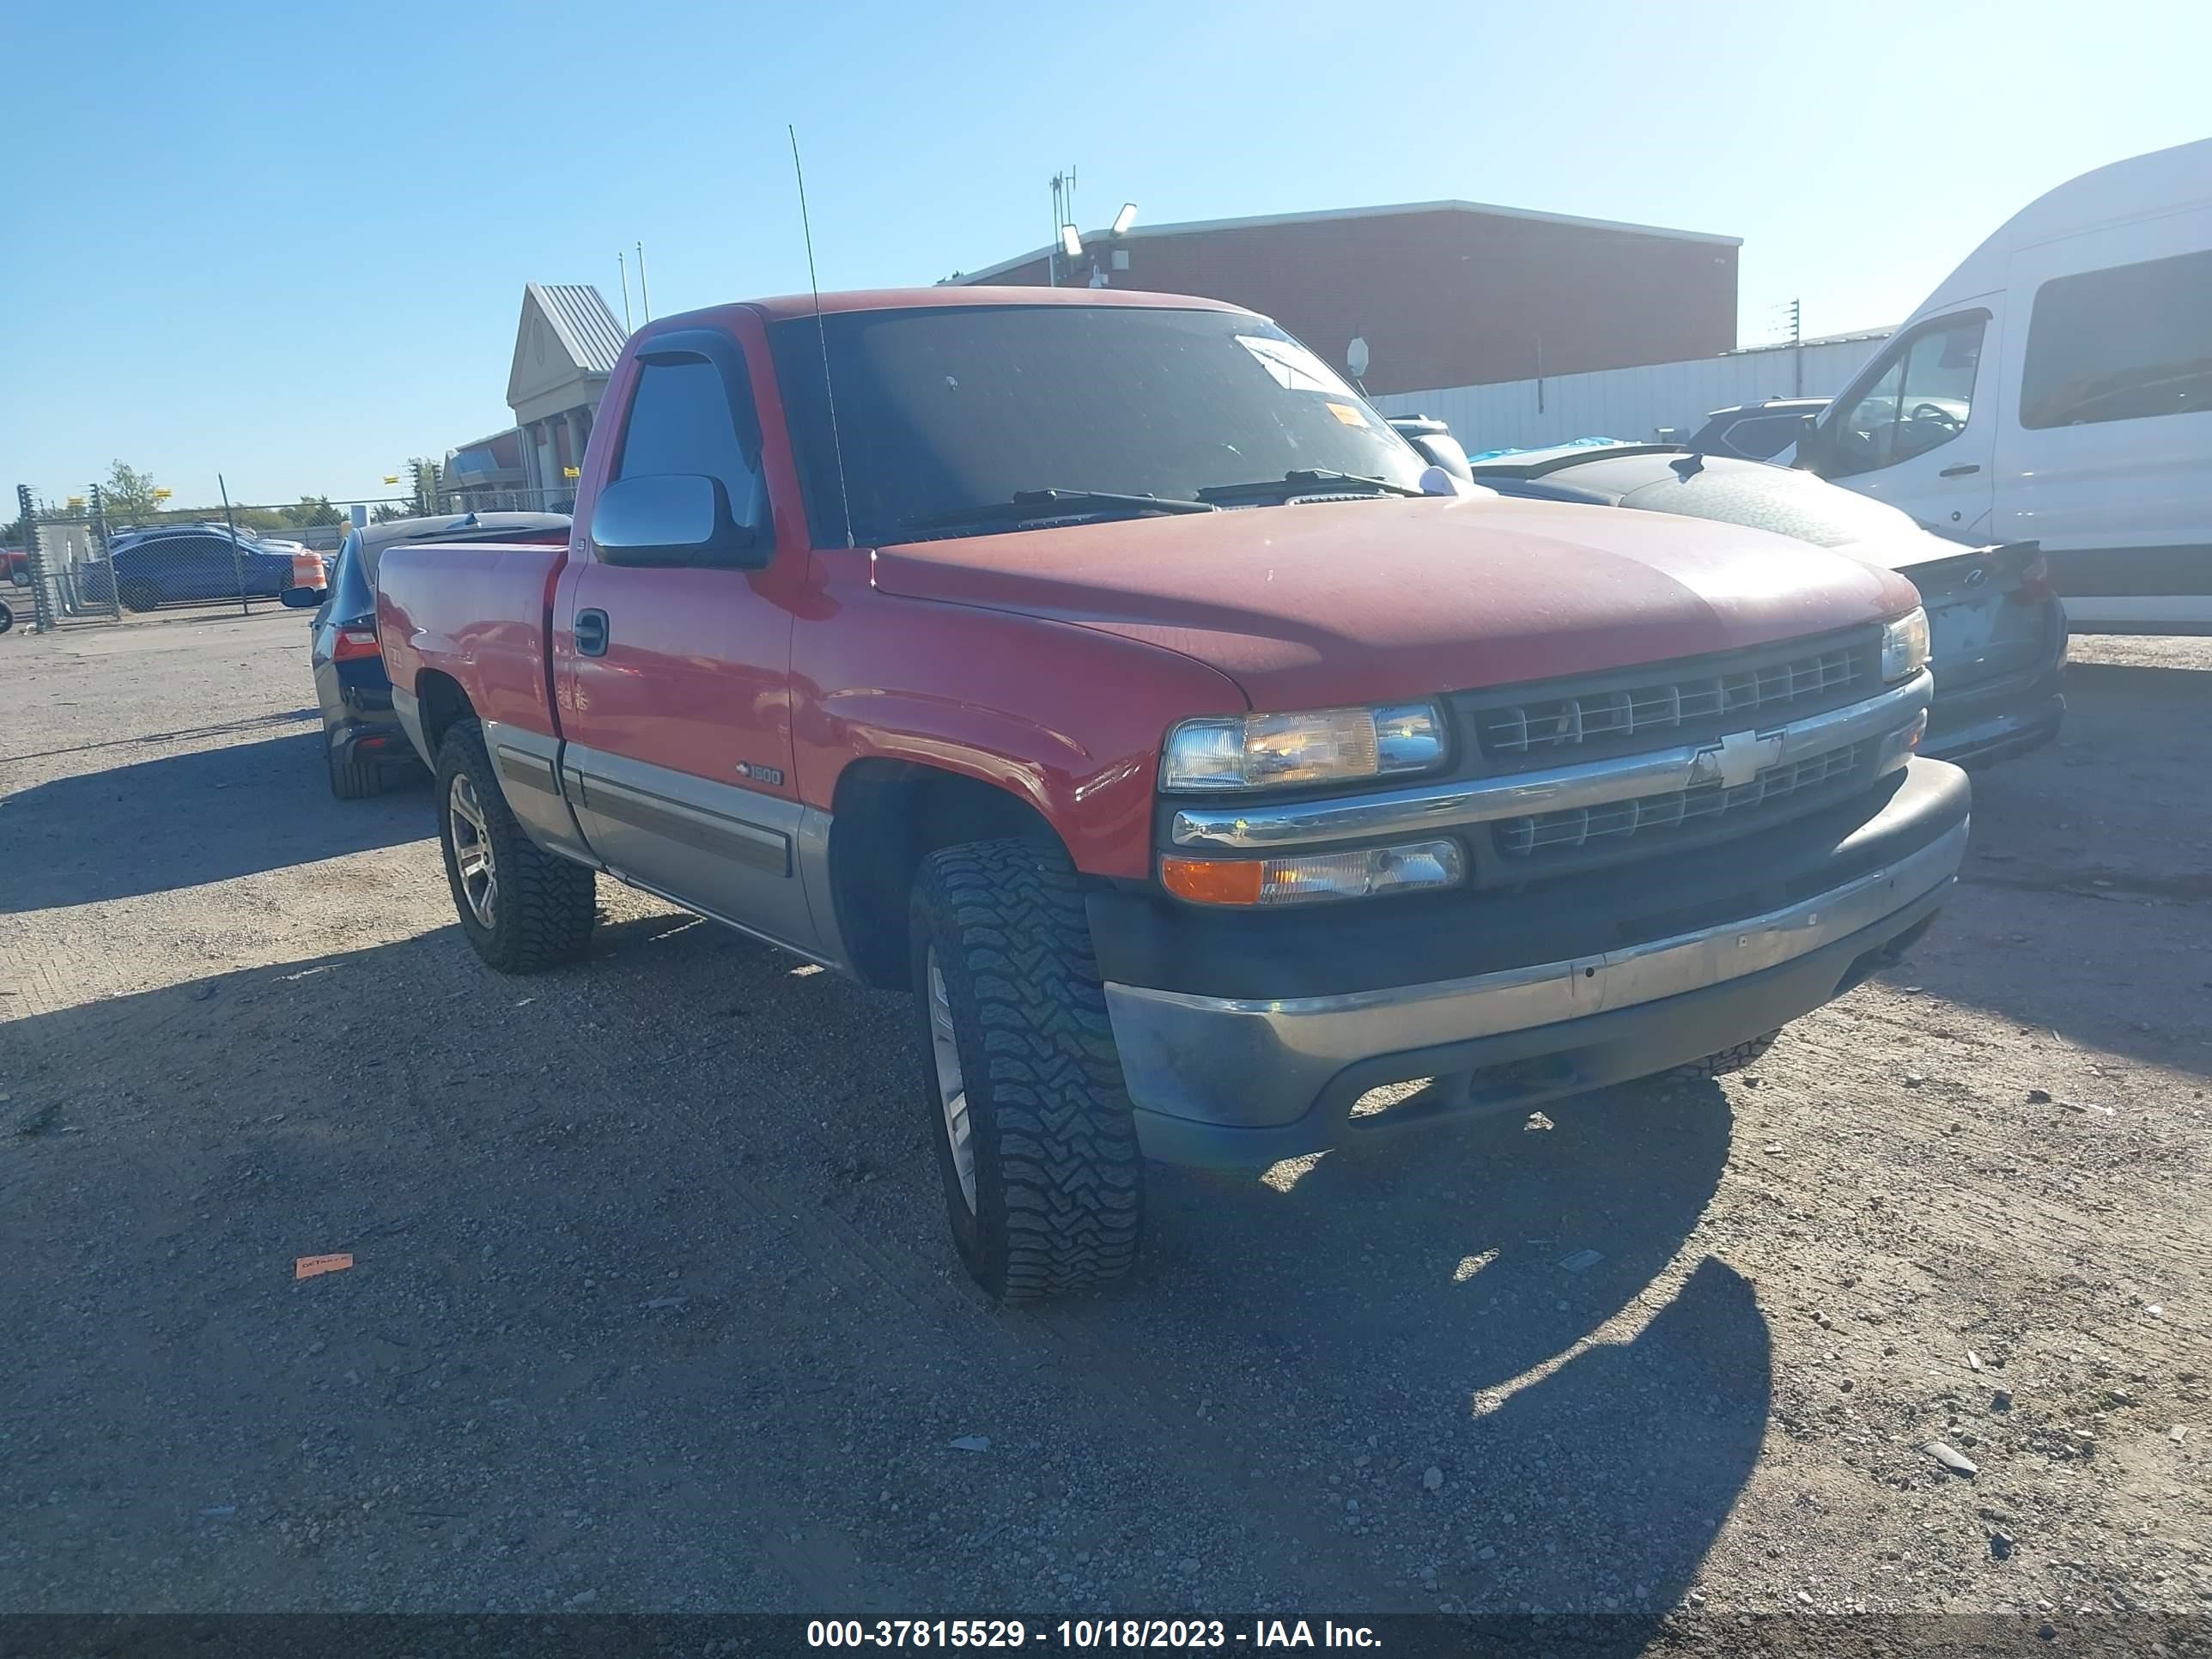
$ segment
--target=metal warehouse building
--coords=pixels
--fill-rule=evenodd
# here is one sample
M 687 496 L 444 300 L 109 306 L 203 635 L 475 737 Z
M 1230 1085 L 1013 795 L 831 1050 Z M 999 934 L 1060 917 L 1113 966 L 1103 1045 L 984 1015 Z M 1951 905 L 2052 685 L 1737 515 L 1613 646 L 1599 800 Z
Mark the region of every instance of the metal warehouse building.
M 1739 238 L 1453 201 L 1132 228 L 1118 239 L 1107 230 L 1085 234 L 1080 259 L 1045 248 L 949 280 L 958 284 L 1044 285 L 1052 281 L 1202 295 L 1245 306 L 1270 317 L 1339 366 L 1355 337 L 1369 349 L 1364 387 L 1373 395 L 1523 380 L 1716 356 L 1735 346 Z

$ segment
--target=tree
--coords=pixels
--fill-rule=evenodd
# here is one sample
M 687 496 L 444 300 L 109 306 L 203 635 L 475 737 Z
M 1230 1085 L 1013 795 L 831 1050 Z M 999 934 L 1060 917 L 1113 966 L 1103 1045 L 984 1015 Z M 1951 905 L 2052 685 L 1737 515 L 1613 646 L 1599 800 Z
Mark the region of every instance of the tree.
M 372 511 L 371 522 L 377 524 L 386 524 L 398 521 L 410 516 L 408 509 L 395 503 L 386 502 L 377 505 Z
M 153 522 L 162 509 L 153 476 L 132 468 L 118 459 L 113 461 L 109 476 L 103 485 L 103 509 L 109 524 L 123 526 Z
M 326 495 L 313 496 L 302 495 L 297 505 L 281 509 L 282 515 L 286 523 L 294 527 L 302 527 L 339 525 L 345 522 L 344 517 L 334 507 Z

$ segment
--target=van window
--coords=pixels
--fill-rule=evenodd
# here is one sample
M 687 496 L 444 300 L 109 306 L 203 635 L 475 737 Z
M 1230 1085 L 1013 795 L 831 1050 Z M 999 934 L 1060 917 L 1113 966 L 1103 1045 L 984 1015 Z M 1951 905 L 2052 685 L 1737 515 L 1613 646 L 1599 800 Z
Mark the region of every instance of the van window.
M 2051 279 L 2037 290 L 2022 366 L 2020 417 L 2022 427 L 2034 429 L 2194 412 L 2212 409 L 2212 250 Z
M 1933 450 L 1959 436 L 1969 420 L 1987 313 L 1975 312 L 1925 329 L 1893 346 L 1876 380 L 1841 410 L 1833 423 L 1834 461 L 1829 476 L 1850 476 L 1894 465 Z
M 1797 440 L 1805 427 L 1806 418 L 1802 414 L 1740 419 L 1728 427 L 1718 441 L 1723 447 L 1744 459 L 1768 460 Z

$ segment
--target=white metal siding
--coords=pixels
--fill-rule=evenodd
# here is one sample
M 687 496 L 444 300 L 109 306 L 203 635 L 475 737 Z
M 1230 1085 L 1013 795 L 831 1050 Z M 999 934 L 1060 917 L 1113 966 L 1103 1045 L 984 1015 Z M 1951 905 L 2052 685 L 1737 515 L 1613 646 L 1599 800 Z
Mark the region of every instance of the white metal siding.
M 1377 396 L 1373 403 L 1388 415 L 1426 415 L 1446 422 L 1468 453 L 1542 447 L 1590 436 L 1650 441 L 1662 428 L 1674 428 L 1686 438 L 1703 425 L 1711 410 L 1774 397 L 1833 396 L 1882 344 L 1887 335 L 1741 352 L 1705 359 L 1524 380 Z M 1795 357 L 1802 355 L 1802 393 Z

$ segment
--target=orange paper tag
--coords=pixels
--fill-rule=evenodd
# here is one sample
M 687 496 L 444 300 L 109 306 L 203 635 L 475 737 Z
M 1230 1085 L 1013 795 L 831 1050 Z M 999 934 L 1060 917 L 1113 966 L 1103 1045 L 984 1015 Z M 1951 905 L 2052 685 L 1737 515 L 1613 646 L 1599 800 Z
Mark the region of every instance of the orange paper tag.
M 1367 423 L 1364 416 L 1357 407 L 1331 401 L 1325 405 L 1340 422 L 1348 426 L 1363 427 Z
M 354 1266 L 354 1258 L 351 1254 L 339 1253 L 299 1257 L 295 1261 L 295 1281 L 323 1274 L 349 1269 Z

